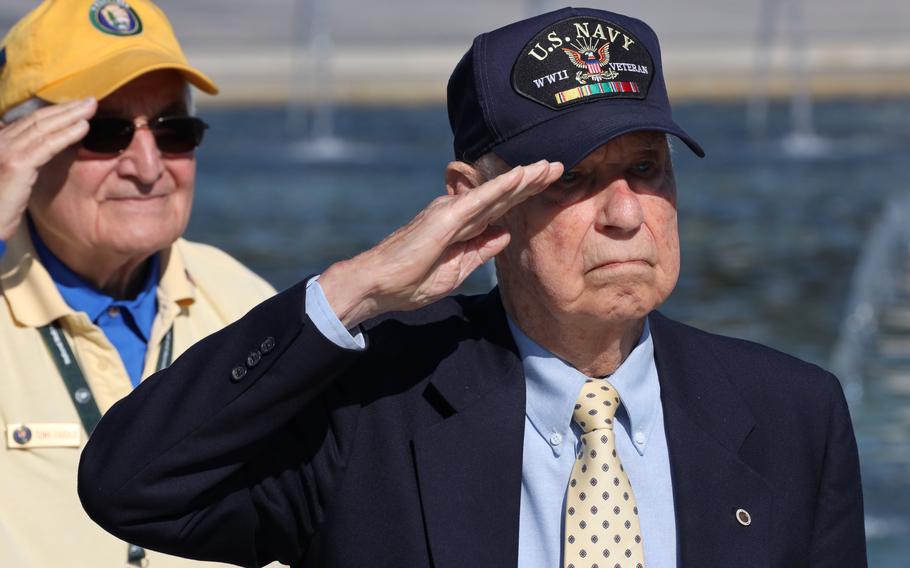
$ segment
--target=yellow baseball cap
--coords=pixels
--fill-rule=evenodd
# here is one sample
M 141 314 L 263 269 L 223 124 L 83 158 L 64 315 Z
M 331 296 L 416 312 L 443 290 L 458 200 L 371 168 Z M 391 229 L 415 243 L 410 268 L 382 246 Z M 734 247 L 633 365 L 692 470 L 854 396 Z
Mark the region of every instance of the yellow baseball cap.
M 13 26 L 0 45 L 0 115 L 16 105 L 36 96 L 54 104 L 92 96 L 100 100 L 138 76 L 158 69 L 173 69 L 181 72 L 189 82 L 208 94 L 216 95 L 219 89 L 209 78 L 189 64 L 164 13 L 151 2 L 144 0 L 45 0 Z

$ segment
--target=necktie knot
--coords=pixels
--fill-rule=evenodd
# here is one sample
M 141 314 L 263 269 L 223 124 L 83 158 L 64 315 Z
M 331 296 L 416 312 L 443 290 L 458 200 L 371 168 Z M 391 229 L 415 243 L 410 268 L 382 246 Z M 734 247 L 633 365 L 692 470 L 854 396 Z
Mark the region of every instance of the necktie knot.
M 573 419 L 585 433 L 598 429 L 613 429 L 613 420 L 620 402 L 619 394 L 613 386 L 605 379 L 587 379 L 576 402 L 573 414 Z

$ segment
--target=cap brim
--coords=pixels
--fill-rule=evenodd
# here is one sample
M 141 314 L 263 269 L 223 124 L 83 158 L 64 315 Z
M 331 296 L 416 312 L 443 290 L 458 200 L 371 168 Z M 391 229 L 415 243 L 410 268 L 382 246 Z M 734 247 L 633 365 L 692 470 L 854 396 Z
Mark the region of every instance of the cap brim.
M 172 69 L 180 72 L 188 82 L 208 94 L 213 95 L 218 94 L 218 89 L 214 82 L 204 74 L 180 60 L 157 51 L 147 50 L 129 50 L 114 55 L 91 67 L 84 69 L 44 87 L 35 92 L 37 96 L 52 103 L 59 103 L 91 96 L 99 100 L 109 95 L 127 83 L 140 76 L 155 70 Z
M 698 157 L 705 157 L 702 147 L 664 112 L 637 100 L 613 100 L 580 106 L 576 109 L 568 112 L 562 112 L 546 122 L 541 123 L 490 149 L 511 166 L 524 165 L 536 162 L 542 159 L 561 162 L 567 170 L 575 166 L 598 147 L 624 134 L 641 131 L 656 131 L 671 134 L 682 140 Z

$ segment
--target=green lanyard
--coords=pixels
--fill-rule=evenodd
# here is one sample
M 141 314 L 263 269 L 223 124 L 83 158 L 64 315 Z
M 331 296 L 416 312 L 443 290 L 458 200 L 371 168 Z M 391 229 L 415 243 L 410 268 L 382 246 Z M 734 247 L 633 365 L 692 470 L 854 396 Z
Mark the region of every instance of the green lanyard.
M 65 338 L 59 323 L 55 321 L 48 325 L 41 327 L 40 331 L 64 382 L 86 431 L 89 436 L 101 418 L 101 414 L 84 374 L 77 362 L 74 353 Z M 171 328 L 162 339 L 160 345 L 156 371 L 160 371 L 171 364 L 173 352 L 173 329 Z
M 101 414 L 84 374 L 77 362 L 73 351 L 63 334 L 60 324 L 56 321 L 39 328 L 40 332 L 58 369 L 86 431 L 90 436 L 101 417 Z M 160 342 L 156 372 L 171 365 L 173 354 L 173 328 L 170 328 Z M 142 566 L 146 555 L 144 549 L 136 545 L 128 544 L 127 564 L 131 566 Z

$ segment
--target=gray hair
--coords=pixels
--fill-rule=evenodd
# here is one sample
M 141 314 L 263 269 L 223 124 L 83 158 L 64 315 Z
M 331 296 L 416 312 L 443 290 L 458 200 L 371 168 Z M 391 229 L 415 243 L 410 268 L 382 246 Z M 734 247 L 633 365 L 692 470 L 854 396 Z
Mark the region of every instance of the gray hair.
M 4 124 L 8 124 L 25 117 L 42 108 L 53 104 L 38 97 L 31 97 L 25 101 L 9 109 L 0 119 Z M 190 116 L 196 116 L 195 96 L 192 87 L 188 82 L 184 82 L 184 95 L 187 111 Z
M 483 177 L 487 181 L 491 180 L 499 175 L 508 171 L 511 167 L 500 157 L 493 152 L 489 152 L 476 159 L 472 164 Z M 673 142 L 673 135 L 667 134 L 666 138 L 670 159 L 675 154 L 675 148 Z
M 9 109 L 2 117 L 2 122 L 8 124 L 25 117 L 45 106 L 49 106 L 51 103 L 37 97 L 33 97 Z
M 493 152 L 489 152 L 479 157 L 472 165 L 483 177 L 485 181 L 489 181 L 502 174 L 512 169 L 503 159 Z

